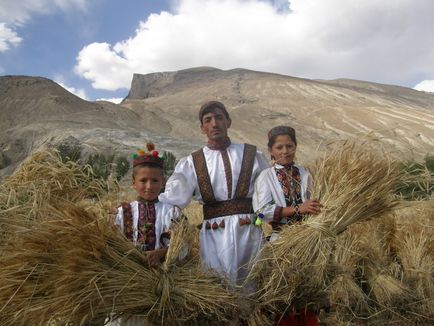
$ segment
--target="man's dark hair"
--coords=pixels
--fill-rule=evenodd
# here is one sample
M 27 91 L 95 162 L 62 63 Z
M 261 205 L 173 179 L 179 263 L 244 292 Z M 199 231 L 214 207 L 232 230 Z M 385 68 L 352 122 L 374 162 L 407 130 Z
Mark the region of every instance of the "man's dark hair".
M 202 122 L 203 116 L 211 112 L 215 112 L 215 109 L 219 109 L 223 112 L 227 119 L 229 119 L 229 115 L 224 104 L 218 101 L 208 101 L 202 105 L 199 111 L 199 119 L 202 125 Z

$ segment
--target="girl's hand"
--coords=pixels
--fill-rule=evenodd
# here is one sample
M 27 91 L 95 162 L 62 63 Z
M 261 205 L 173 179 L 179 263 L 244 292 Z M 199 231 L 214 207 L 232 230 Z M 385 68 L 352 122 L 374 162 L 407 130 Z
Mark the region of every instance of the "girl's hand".
M 299 206 L 299 210 L 300 214 L 315 214 L 313 215 L 320 213 L 322 207 L 323 207 L 319 201 L 320 200 L 314 199 L 312 200 L 308 200 L 300 205 Z

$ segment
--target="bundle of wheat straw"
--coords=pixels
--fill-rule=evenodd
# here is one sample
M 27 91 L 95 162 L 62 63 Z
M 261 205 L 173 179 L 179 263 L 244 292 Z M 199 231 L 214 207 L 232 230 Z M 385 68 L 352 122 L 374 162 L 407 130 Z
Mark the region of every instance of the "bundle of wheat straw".
M 337 235 L 344 231 L 349 225 L 378 217 L 388 212 L 395 206 L 395 202 L 391 195 L 398 177 L 397 170 L 386 154 L 375 150 L 366 144 L 358 145 L 351 143 L 344 143 L 316 162 L 313 194 L 313 198 L 318 198 L 325 207 L 319 215 L 308 217 L 303 223 L 283 228 L 278 239 L 265 248 L 262 252 L 262 256 L 253 267 L 250 279 L 256 279 L 262 289 L 258 294 L 258 300 L 276 308 L 282 312 L 282 307 L 299 304 L 306 305 L 321 298 L 317 298 L 330 282 L 333 276 L 325 273 L 335 246 Z
M 35 308 L 40 301 L 44 304 L 49 301 L 53 294 L 54 288 L 50 282 L 57 274 L 54 267 L 56 263 L 56 250 L 51 244 L 56 240 L 48 230 L 40 230 L 34 234 L 29 224 L 34 223 L 36 228 L 37 224 L 33 221 L 27 223 L 27 228 L 23 229 L 16 237 L 15 241 L 7 244 L 2 254 L 0 268 L 0 325 L 25 325 L 38 324 L 39 317 L 38 312 L 34 315 Z
M 410 294 L 406 286 L 402 282 L 400 278 L 400 266 L 396 264 L 390 245 L 393 238 L 395 237 L 396 227 L 395 219 L 390 213 L 380 218 L 363 224 L 356 225 L 350 230 L 359 240 L 359 245 L 357 249 L 360 261 L 358 263 L 360 270 L 360 276 L 365 286 L 365 290 L 368 295 L 371 302 L 379 307 L 386 307 L 396 310 L 399 304 L 410 298 Z
M 240 303 L 239 296 L 230 290 L 224 279 L 201 269 L 194 229 L 185 221 L 178 223 L 173 232 L 172 244 L 166 262 L 159 270 L 146 267 L 144 256 L 121 234 L 103 218 L 99 218 L 71 203 L 64 203 L 56 208 L 47 206 L 44 212 L 45 218 L 34 225 L 31 231 L 21 234 L 18 241 L 10 244 L 9 252 L 14 253 L 1 258 L 7 264 L 0 266 L 0 320 L 5 321 L 2 325 L 6 325 L 11 321 L 23 324 L 42 324 L 55 321 L 60 324 L 73 323 L 81 324 L 90 320 L 103 320 L 107 317 L 147 316 L 151 322 L 170 325 L 183 324 L 191 324 L 197 321 L 210 323 L 228 321 L 240 315 Z
M 422 324 L 434 321 L 434 284 L 433 280 L 434 276 L 434 200 L 413 203 L 407 207 L 396 211 L 396 217 L 398 221 L 397 233 L 392 244 L 393 249 L 396 253 L 397 259 L 402 267 L 402 277 L 403 281 L 412 291 L 415 300 L 410 301 L 405 308 L 407 313 Z
M 62 162 L 57 153 L 46 150 L 34 154 L 24 162 L 14 174 L 6 179 L 0 186 L 0 243 L 6 239 L 9 234 L 24 227 L 27 219 L 41 218 L 41 208 L 45 205 L 62 200 L 77 202 L 84 199 L 97 198 L 107 192 L 107 183 L 99 179 L 95 178 L 92 172 L 89 168 L 84 168 L 74 162 Z
M 334 276 L 329 287 L 327 289 L 327 294 L 331 305 L 336 312 L 344 318 L 346 318 L 350 321 L 360 318 L 363 318 L 370 314 L 369 299 L 361 287 L 359 264 L 361 259 L 361 255 L 359 250 L 360 242 L 358 236 L 349 230 L 349 231 L 338 236 L 333 254 L 331 260 L 330 272 Z

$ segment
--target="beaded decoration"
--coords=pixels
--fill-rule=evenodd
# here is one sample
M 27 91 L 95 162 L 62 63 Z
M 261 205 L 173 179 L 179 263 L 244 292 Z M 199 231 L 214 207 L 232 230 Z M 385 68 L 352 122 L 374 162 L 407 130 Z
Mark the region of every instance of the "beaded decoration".
M 133 167 L 139 165 L 148 163 L 153 164 L 163 169 L 164 165 L 164 161 L 165 157 L 164 156 L 160 156 L 159 152 L 155 149 L 155 145 L 152 143 L 147 143 L 146 146 L 146 150 L 142 149 L 138 149 L 136 153 L 132 154 L 133 163 Z

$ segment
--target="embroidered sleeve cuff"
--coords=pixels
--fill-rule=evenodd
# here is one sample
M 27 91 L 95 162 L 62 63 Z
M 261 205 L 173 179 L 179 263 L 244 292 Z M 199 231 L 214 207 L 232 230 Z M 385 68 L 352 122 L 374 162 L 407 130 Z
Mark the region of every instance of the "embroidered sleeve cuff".
M 273 219 L 272 223 L 273 222 L 279 223 L 281 219 L 281 215 L 283 208 L 284 207 L 276 206 L 273 214 Z

